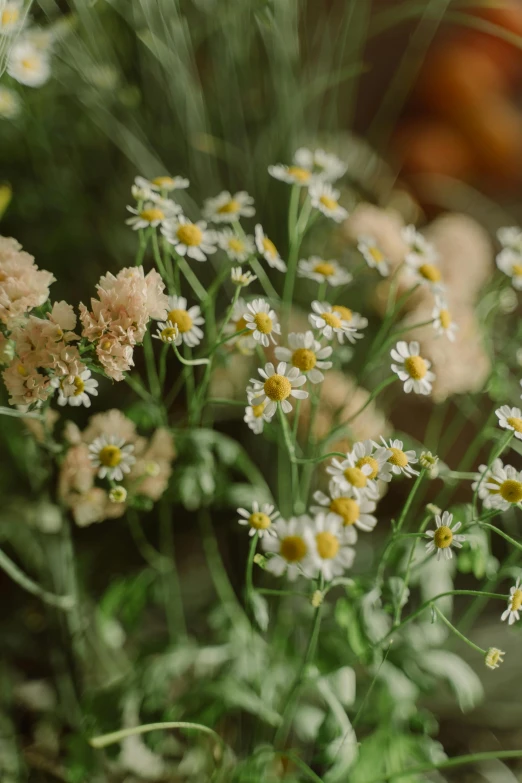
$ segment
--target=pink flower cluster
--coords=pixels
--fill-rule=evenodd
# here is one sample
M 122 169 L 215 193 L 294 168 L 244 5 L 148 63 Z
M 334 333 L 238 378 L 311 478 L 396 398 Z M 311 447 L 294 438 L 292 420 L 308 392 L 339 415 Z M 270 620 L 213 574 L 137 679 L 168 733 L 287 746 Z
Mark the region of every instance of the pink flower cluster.
M 53 376 L 66 379 L 80 375 L 86 368 L 81 359 L 77 347 L 70 343 L 80 339 L 74 331 L 77 319 L 72 306 L 63 301 L 54 304 L 51 311 L 44 319 L 31 315 L 25 320 L 14 327 L 10 336 L 14 349 L 14 357 L 3 374 L 4 381 L 10 396 L 9 402 L 14 405 L 29 405 L 46 400 L 54 391 L 51 382 Z
M 86 428 L 82 433 L 72 421 L 67 423 L 65 433 L 70 446 L 60 468 L 58 492 L 61 500 L 71 511 L 76 524 L 84 526 L 110 518 L 120 517 L 125 511 L 126 503 L 111 503 L 107 489 L 96 486 L 96 470 L 89 456 L 89 444 L 102 435 L 124 439 L 126 443 L 134 446 L 135 463 L 123 483 L 128 492 L 128 498 L 137 495 L 145 496 L 154 501 L 159 499 L 167 487 L 172 470 L 171 465 L 176 455 L 172 437 L 168 430 L 160 428 L 148 439 L 139 435 L 133 422 L 116 408 L 91 417 Z
M 101 277 L 97 287 L 98 299 L 91 299 L 91 312 L 84 305 L 80 303 L 80 317 L 83 327 L 82 336 L 95 343 L 97 356 L 107 375 L 117 381 L 123 380 L 124 373 L 134 365 L 133 356 L 134 346 L 143 341 L 149 319 L 165 320 L 168 307 L 168 299 L 164 291 L 165 286 L 160 276 L 154 269 L 145 274 L 142 266 L 122 269 L 116 276 L 110 273 Z
M 43 304 L 49 298 L 49 286 L 56 280 L 50 272 L 38 269 L 34 262 L 34 257 L 21 249 L 21 245 L 14 238 L 0 237 L 0 321 L 10 328 L 15 324 L 18 319 L 30 310 Z

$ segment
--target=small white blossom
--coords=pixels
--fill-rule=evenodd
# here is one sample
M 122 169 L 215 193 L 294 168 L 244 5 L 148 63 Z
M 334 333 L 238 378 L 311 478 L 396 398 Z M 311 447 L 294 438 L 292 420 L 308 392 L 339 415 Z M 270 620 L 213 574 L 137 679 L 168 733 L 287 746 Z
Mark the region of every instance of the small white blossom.
M 274 554 L 267 561 L 266 570 L 277 576 L 285 574 L 290 581 L 294 581 L 299 576 L 304 576 L 310 578 L 314 575 L 315 567 L 311 548 L 306 536 L 306 531 L 312 524 L 310 517 L 305 515 L 298 517 L 293 517 L 287 521 L 280 518 L 273 523 L 273 530 L 277 536 L 265 536 L 262 540 L 262 546 L 265 552 Z
M 255 210 L 253 206 L 254 200 L 247 192 L 241 191 L 232 196 L 228 191 L 224 191 L 217 196 L 206 200 L 203 209 L 203 215 L 206 220 L 216 223 L 232 223 L 240 219 L 240 217 L 251 217 L 255 214 Z
M 351 282 L 353 278 L 351 274 L 345 269 L 341 267 L 337 261 L 333 260 L 326 261 L 317 256 L 313 256 L 306 260 L 303 259 L 298 262 L 298 276 L 307 278 L 315 281 L 319 283 L 327 283 L 333 287 L 338 286 L 345 285 Z
M 496 410 L 496 415 L 499 421 L 499 426 L 504 429 L 511 430 L 517 439 L 522 439 L 522 413 L 520 409 L 515 407 L 513 408 L 505 405 Z
M 199 221 L 194 223 L 184 216 L 184 214 L 171 219 L 162 226 L 161 231 L 169 243 L 173 245 L 177 254 L 181 256 L 186 256 L 200 262 L 206 261 L 208 255 L 213 254 L 217 248 L 217 238 L 215 232 L 207 229 L 207 225 L 205 221 Z
M 496 259 L 497 267 L 505 274 L 511 278 L 511 282 L 514 288 L 518 290 L 522 290 L 522 251 L 517 251 L 506 247 L 497 255 Z
M 331 581 L 334 577 L 342 575 L 346 570 L 352 566 L 356 551 L 351 546 L 356 542 L 357 534 L 351 526 L 343 526 L 337 515 L 322 511 L 317 514 L 313 521 L 313 525 L 306 528 L 305 537 L 312 555 L 313 562 L 316 572 L 320 573 L 327 582 Z
M 447 337 L 451 342 L 455 342 L 455 335 L 458 330 L 458 326 L 454 321 L 445 300 L 439 296 L 435 296 L 435 306 L 432 312 L 433 324 L 435 330 L 438 335 Z
M 135 458 L 132 454 L 134 447 L 132 444 L 126 444 L 125 439 L 115 436 L 107 436 L 103 435 L 92 442 L 89 446 L 89 456 L 94 467 L 98 469 L 97 474 L 99 478 L 106 478 L 116 481 L 122 481 L 125 473 L 129 473 L 133 464 L 135 463 Z
M 261 505 L 255 500 L 250 511 L 244 508 L 238 508 L 237 511 L 240 517 L 237 522 L 243 526 L 250 526 L 249 535 L 254 536 L 257 532 L 259 539 L 266 535 L 276 535 L 271 524 L 279 517 L 279 513 L 274 506 L 266 503 Z
M 453 515 L 445 510 L 441 516 L 435 516 L 436 530 L 427 531 L 426 536 L 431 539 L 426 545 L 426 549 L 429 554 L 437 551 L 437 560 L 444 556 L 447 559 L 451 559 L 452 555 L 451 547 L 462 548 L 462 542 L 466 540 L 465 535 L 456 535 L 462 524 L 460 521 L 452 525 Z
M 167 342 L 174 342 L 175 345 L 179 345 L 183 342 L 190 348 L 197 346 L 205 335 L 200 327 L 205 321 L 201 314 L 200 306 L 195 305 L 187 310 L 187 298 L 179 296 L 168 296 L 168 308 L 167 321 L 160 324 L 161 333 L 159 339 L 163 339 Z M 178 332 L 177 336 L 167 330 L 174 329 Z M 165 339 L 172 336 L 173 339 Z
M 247 270 L 244 273 L 240 266 L 231 268 L 231 282 L 235 285 L 243 287 L 246 287 L 256 280 L 257 280 L 257 276 L 252 274 L 251 272 Z
M 376 268 L 382 276 L 388 276 L 390 272 L 390 262 L 374 238 L 369 236 L 359 236 L 357 242 L 357 248 L 370 268 Z
M 91 403 L 89 395 L 94 396 L 98 396 L 98 381 L 91 377 L 91 371 L 87 369 L 75 376 L 54 377 L 51 381 L 51 386 L 58 388 L 58 404 L 61 406 L 69 405 L 72 407 L 80 407 L 78 406 L 90 407 Z
M 292 411 L 292 405 L 289 398 L 304 399 L 308 398 L 308 392 L 297 388 L 305 384 L 306 380 L 297 367 L 290 367 L 284 362 L 280 362 L 276 367 L 271 363 L 267 363 L 264 369 L 258 368 L 259 373 L 264 380 L 251 379 L 253 390 L 250 402 L 252 406 L 265 405 L 263 413 L 267 420 L 273 417 L 277 409 L 277 404 L 280 403 L 283 412 L 288 413 Z
M 395 372 L 403 383 L 405 392 L 409 394 L 412 390 L 418 394 L 426 395 L 430 394 L 432 387 L 432 382 L 435 378 L 435 374 L 429 370 L 432 363 L 420 356 L 420 347 L 418 342 L 414 341 L 408 343 L 404 341 L 399 341 L 391 352 L 391 356 L 395 363 L 391 365 L 391 369 Z
M 310 382 L 316 384 L 324 381 L 324 376 L 321 370 L 329 370 L 332 366 L 332 361 L 323 361 L 329 358 L 334 350 L 331 346 L 321 347 L 320 341 L 315 340 L 312 330 L 303 334 L 297 333 L 290 333 L 288 337 L 289 348 L 279 346 L 275 348 L 275 354 L 277 359 L 288 363 L 305 374 Z
M 348 212 L 339 203 L 340 192 L 327 183 L 319 182 L 315 182 L 310 187 L 309 192 L 312 207 L 318 209 L 322 214 L 338 223 L 340 223 L 348 217 Z
M 511 625 L 520 620 L 520 612 L 522 605 L 522 591 L 520 579 L 517 579 L 515 585 L 510 588 L 510 595 L 508 599 L 508 608 L 503 613 L 501 617 L 502 621 L 508 620 L 508 624 Z
M 277 319 L 276 313 L 264 299 L 258 298 L 247 304 L 247 309 L 244 315 L 244 319 L 246 323 L 246 327 L 252 331 L 252 335 L 255 340 L 265 347 L 268 347 L 271 340 L 275 345 L 276 341 L 274 335 L 281 335 L 281 329 Z
M 326 302 L 320 302 L 316 300 L 312 302 L 313 313 L 309 314 L 309 321 L 314 328 L 320 331 L 321 335 L 328 340 L 332 340 L 335 336 L 341 344 L 346 337 L 352 343 L 357 339 L 362 338 L 362 335 L 358 333 L 357 324 L 342 317 L 347 314 L 343 311 L 348 309 L 337 306 L 333 306 Z M 365 327 L 367 323 L 366 319 L 362 319 Z
M 225 229 L 218 233 L 217 236 L 219 247 L 224 250 L 230 259 L 237 262 L 244 262 L 254 254 L 255 248 L 253 237 L 246 235 L 242 236 L 230 229 Z
M 287 271 L 287 265 L 281 258 L 279 253 L 275 245 L 265 234 L 261 225 L 257 224 L 255 227 L 255 239 L 257 250 L 266 261 L 270 267 L 282 272 Z

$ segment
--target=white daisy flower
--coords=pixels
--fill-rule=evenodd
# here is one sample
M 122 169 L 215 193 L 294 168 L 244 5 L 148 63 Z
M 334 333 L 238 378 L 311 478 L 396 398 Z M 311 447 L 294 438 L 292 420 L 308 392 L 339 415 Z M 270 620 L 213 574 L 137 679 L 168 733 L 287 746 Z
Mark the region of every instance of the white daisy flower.
M 120 485 L 114 487 L 110 489 L 109 494 L 109 499 L 111 503 L 121 504 L 125 502 L 128 494 L 126 488 Z
M 313 519 L 313 525 L 306 528 L 305 536 L 311 552 L 314 565 L 317 570 L 327 583 L 335 577 L 341 575 L 352 566 L 356 551 L 351 546 L 357 541 L 357 535 L 353 527 L 343 526 L 337 515 L 322 511 Z
M 258 298 L 247 304 L 247 309 L 244 315 L 246 323 L 246 328 L 252 330 L 254 339 L 265 347 L 268 347 L 271 340 L 275 345 L 276 341 L 274 335 L 281 335 L 281 329 L 277 319 L 276 313 L 264 299 Z
M 321 335 L 328 340 L 332 340 L 335 336 L 341 344 L 346 337 L 351 343 L 363 336 L 357 332 L 357 326 L 344 319 L 339 311 L 339 306 L 333 306 L 326 302 L 321 302 L 314 300 L 311 305 L 314 312 L 308 315 L 309 321 L 314 328 L 320 331 Z
M 325 282 L 334 287 L 348 284 L 354 278 L 346 269 L 342 268 L 336 260 L 326 261 L 317 256 L 313 256 L 306 260 L 303 259 L 298 262 L 298 276 L 307 278 L 315 281 L 321 284 Z
M 249 236 L 241 236 L 230 229 L 225 229 L 217 234 L 218 243 L 220 248 L 225 251 L 230 259 L 237 262 L 244 262 L 254 254 L 255 248 L 253 237 Z
M 391 365 L 391 369 L 397 374 L 399 378 L 404 384 L 404 392 L 409 393 L 413 390 L 415 393 L 425 395 L 430 394 L 432 387 L 432 382 L 435 378 L 435 374 L 428 369 L 431 367 L 431 362 L 421 357 L 419 352 L 420 348 L 419 343 L 415 341 L 408 343 L 404 341 L 399 341 L 391 352 L 391 356 L 395 363 Z
M 252 399 L 255 395 L 254 388 L 249 386 L 247 389 L 247 397 L 249 404 L 245 409 L 245 414 L 243 419 L 250 429 L 255 434 L 262 434 L 264 427 L 264 423 L 270 421 L 270 417 L 267 417 L 265 412 L 267 403 L 266 401 L 258 405 L 254 405 L 250 404 Z
M 175 345 L 179 345 L 183 342 L 190 348 L 197 346 L 205 335 L 200 327 L 205 321 L 201 314 L 200 306 L 195 305 L 187 310 L 187 298 L 179 296 L 168 296 L 168 305 L 169 309 L 166 322 L 160 323 L 161 335 L 165 330 L 172 329 L 177 329 L 179 335 L 175 338 L 173 333 L 165 332 L 165 341 L 170 342 L 173 340 L 166 340 L 167 336 L 174 337 L 173 341 Z
M 503 470 L 503 463 L 498 457 L 492 464 L 490 468 L 484 464 L 480 465 L 476 476 L 476 480 L 472 484 L 472 491 L 478 490 L 478 496 L 483 502 L 485 508 L 491 508 L 493 496 L 498 495 L 500 483 L 493 476 Z
M 510 248 L 505 248 L 496 256 L 496 262 L 499 269 L 511 278 L 511 282 L 514 288 L 518 290 L 522 290 L 522 253 L 515 251 Z
M 508 608 L 503 613 L 501 617 L 501 621 L 508 620 L 508 624 L 511 625 L 520 620 L 520 611 L 522 607 L 522 591 L 520 579 L 517 579 L 515 585 L 510 588 L 510 595 L 508 599 Z
M 49 80 L 51 73 L 51 69 L 49 59 L 46 53 L 42 51 L 29 42 L 22 39 L 14 43 L 9 52 L 7 64 L 7 71 L 10 76 L 18 82 L 30 87 L 39 87 Z
M 271 268 L 274 268 L 281 272 L 285 272 L 287 268 L 286 263 L 282 260 L 278 251 L 275 245 L 265 234 L 261 225 L 258 223 L 255 227 L 255 239 L 257 250 L 263 257 Z
M 522 254 L 522 228 L 515 226 L 511 227 L 506 227 L 500 228 L 497 232 L 497 238 L 502 247 L 507 248 L 519 254 Z
M 410 477 L 414 475 L 419 475 L 419 471 L 415 470 L 411 466 L 419 461 L 414 450 L 403 451 L 403 442 L 397 439 L 390 439 L 388 444 L 381 435 L 381 440 L 384 447 L 391 452 L 386 462 L 391 466 L 391 471 L 396 475 L 403 474 Z
M 135 463 L 135 457 L 131 454 L 134 450 L 134 445 L 125 443 L 125 439 L 113 435 L 109 436 L 103 435 L 93 441 L 89 446 L 89 456 L 94 467 L 98 469 L 97 474 L 99 478 L 107 477 L 108 479 L 116 481 L 122 481 L 125 473 L 129 473 L 133 464 Z
M 462 524 L 460 521 L 453 525 L 452 522 L 454 516 L 445 510 L 442 515 L 435 516 L 436 530 L 427 531 L 426 536 L 431 539 L 426 545 L 426 549 L 429 554 L 437 551 L 437 560 L 443 556 L 447 559 L 451 559 L 452 555 L 451 546 L 462 548 L 462 542 L 466 540 L 465 535 L 456 535 Z
M 231 268 L 231 282 L 235 285 L 243 287 L 246 287 L 256 280 L 257 280 L 257 276 L 248 271 L 243 272 L 242 268 L 239 266 Z
M 312 383 L 316 384 L 324 381 L 324 376 L 321 370 L 329 370 L 332 366 L 332 362 L 323 360 L 330 358 L 333 350 L 332 346 L 321 347 L 320 342 L 315 339 L 312 330 L 305 333 L 290 333 L 288 337 L 289 348 L 279 346 L 275 348 L 275 355 L 278 360 L 286 362 L 299 369 L 308 379 Z
M 252 399 L 250 400 L 252 407 L 265 403 L 264 416 L 268 420 L 273 417 L 277 409 L 277 405 L 279 402 L 284 413 L 289 413 L 293 409 L 289 398 L 304 399 L 308 398 L 308 392 L 297 388 L 305 384 L 306 380 L 305 376 L 301 375 L 297 367 L 290 367 L 284 362 L 280 362 L 276 369 L 272 363 L 267 363 L 264 369 L 258 367 L 258 372 L 264 380 L 250 379 L 254 387 Z
M 25 20 L 25 15 L 23 12 L 23 0 L 3 0 L 0 4 L 0 36 L 6 36 L 11 35 L 15 32 L 19 31 L 24 24 Z
M 488 648 L 485 658 L 485 664 L 489 669 L 494 670 L 498 668 L 503 661 L 504 654 L 506 653 L 495 647 Z
M 18 95 L 15 91 L 3 86 L 0 86 L 0 117 L 7 119 L 15 119 L 20 113 L 22 104 Z
M 288 166 L 283 164 L 277 164 L 268 166 L 268 173 L 275 178 L 286 183 L 303 187 L 308 187 L 314 180 L 314 178 L 311 171 L 301 166 L 295 165 Z
M 438 254 L 434 246 L 411 224 L 401 228 L 401 237 L 408 247 L 408 251 L 405 258 L 406 262 L 416 265 L 423 262 L 434 263 L 438 262 Z
M 373 237 L 367 236 L 359 236 L 357 240 L 357 248 L 370 268 L 376 268 L 382 276 L 388 276 L 390 272 L 390 263 L 384 253 L 378 245 L 377 241 Z
M 330 184 L 322 182 L 315 182 L 310 187 L 309 192 L 312 207 L 316 208 L 325 216 L 332 219 L 336 222 L 340 223 L 348 217 L 348 212 L 339 203 L 340 191 L 333 188 Z
M 207 229 L 207 223 L 204 221 L 193 222 L 181 214 L 162 226 L 161 231 L 169 243 L 173 245 L 177 254 L 181 256 L 186 256 L 200 262 L 204 262 L 208 255 L 212 254 L 217 250 L 216 243 L 217 241 L 215 232 Z
M 376 508 L 376 502 L 366 497 L 362 497 L 358 500 L 344 493 L 340 485 L 333 480 L 329 483 L 329 496 L 319 490 L 314 493 L 313 498 L 318 505 L 312 505 L 310 509 L 313 514 L 326 511 L 337 517 L 344 526 L 352 526 L 364 532 L 371 532 L 377 524 L 377 519 L 373 514 Z
M 285 574 L 290 581 L 294 581 L 300 575 L 310 578 L 314 572 L 314 563 L 310 546 L 306 537 L 306 529 L 313 524 L 309 516 L 303 515 L 299 517 L 293 517 L 287 521 L 280 518 L 275 521 L 272 528 L 276 536 L 265 536 L 262 540 L 262 547 L 268 553 L 273 553 L 274 556 L 269 558 L 265 569 L 278 577 Z
M 181 211 L 181 207 L 171 200 L 165 199 L 146 200 L 140 209 L 131 206 L 127 206 L 127 210 L 134 216 L 126 220 L 126 224 L 131 226 L 133 230 L 144 229 L 150 227 L 156 228 L 161 225 L 167 220 L 172 218 Z
M 496 410 L 496 415 L 499 421 L 499 425 L 501 428 L 513 431 L 516 438 L 522 440 L 522 413 L 520 409 L 515 407 L 513 408 L 505 405 Z
M 232 196 L 228 191 L 224 191 L 217 196 L 205 200 L 203 211 L 203 215 L 206 220 L 216 223 L 232 223 L 240 219 L 240 217 L 251 217 L 255 214 L 255 210 L 253 206 L 254 200 L 247 192 L 243 191 L 238 192 Z
M 339 158 L 334 154 L 325 152 L 323 149 L 310 150 L 306 148 L 300 148 L 295 152 L 293 160 L 295 164 L 303 169 L 311 172 L 316 179 L 332 182 L 344 176 L 347 170 L 347 165 Z
M 91 371 L 87 369 L 75 376 L 55 377 L 51 380 L 51 386 L 58 389 L 58 404 L 61 406 L 69 405 L 75 407 L 83 406 L 88 408 L 92 404 L 89 395 L 98 396 L 98 381 L 91 377 Z
M 450 341 L 455 342 L 455 334 L 458 330 L 458 326 L 453 320 L 451 313 L 445 300 L 439 296 L 435 296 L 435 307 L 432 312 L 432 316 L 434 320 L 433 325 L 436 333 L 441 336 L 446 336 Z
M 137 188 L 157 192 L 172 192 L 176 190 L 184 189 L 188 188 L 190 183 L 188 179 L 180 176 L 176 176 L 172 177 L 168 175 L 163 175 L 149 180 L 149 179 L 138 175 L 135 179 L 135 184 Z
M 503 511 L 522 501 L 522 476 L 512 465 L 507 465 L 501 468 L 497 466 L 491 470 L 490 476 L 486 477 L 486 488 L 492 491 L 488 501 L 488 507 L 493 508 L 497 508 Z
M 332 311 L 339 316 L 344 322 L 348 323 L 351 328 L 356 330 L 355 333 L 351 332 L 346 335 L 347 339 L 353 344 L 358 339 L 362 339 L 363 335 L 358 332 L 364 329 L 368 326 L 368 321 L 365 317 L 345 306 L 336 304 L 332 306 Z
M 265 535 L 276 535 L 272 527 L 272 523 L 279 517 L 279 513 L 274 506 L 266 503 L 261 505 L 254 500 L 251 511 L 243 508 L 238 508 L 237 512 L 240 516 L 238 523 L 243 526 L 250 526 L 249 535 L 254 536 L 257 532 L 260 539 Z
M 371 455 L 365 454 L 361 457 L 361 451 L 354 448 L 351 452 L 347 453 L 346 458 L 342 461 L 337 458 L 333 458 L 330 465 L 326 469 L 327 473 L 332 476 L 333 481 L 347 497 L 353 497 L 358 501 L 365 498 L 376 500 L 379 494 L 376 482 L 379 472 L 382 470 L 389 452 L 383 448 L 380 454 L 375 453 Z M 372 441 L 367 441 L 369 448 L 373 449 Z M 364 452 L 367 448 L 362 444 Z
M 159 322 L 157 330 L 153 337 L 160 340 L 165 343 L 173 343 L 176 345 L 180 345 L 182 341 L 178 326 L 169 320 L 165 322 Z

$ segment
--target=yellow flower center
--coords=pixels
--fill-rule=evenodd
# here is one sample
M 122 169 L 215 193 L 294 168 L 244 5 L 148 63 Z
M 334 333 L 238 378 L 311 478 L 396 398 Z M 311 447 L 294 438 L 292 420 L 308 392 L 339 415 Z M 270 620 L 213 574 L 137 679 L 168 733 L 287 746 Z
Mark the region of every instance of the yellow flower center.
M 228 244 L 229 249 L 233 251 L 238 253 L 243 251 L 244 249 L 244 242 L 238 238 L 233 238 L 229 239 Z
M 176 336 L 176 328 L 172 327 L 165 327 L 161 332 L 161 336 L 162 340 L 166 341 L 170 341 L 175 340 Z M 178 331 L 183 331 L 179 327 L 178 325 Z
M 240 210 L 240 205 L 237 200 L 232 199 L 227 202 L 217 209 L 217 214 L 229 214 L 237 212 Z
M 316 535 L 316 545 L 319 556 L 323 559 L 332 559 L 338 554 L 340 547 L 339 539 L 333 534 L 329 532 L 321 532 Z
M 307 182 L 310 178 L 310 172 L 307 170 L 297 166 L 290 166 L 288 169 L 288 173 L 296 180 L 300 182 Z
M 430 282 L 435 283 L 441 281 L 441 273 L 438 267 L 432 264 L 426 263 L 419 266 L 418 270 L 422 277 L 423 277 Z
M 422 357 L 418 356 L 411 356 L 406 358 L 404 362 L 404 366 L 406 370 L 412 379 L 416 380 L 420 380 L 425 377 L 427 370 L 426 362 Z
M 376 263 L 380 263 L 385 260 L 383 259 L 385 258 L 383 253 L 382 252 L 379 248 L 375 246 L 372 246 L 368 248 L 368 252 L 372 258 Z
M 20 376 L 25 377 L 28 375 L 28 371 L 26 369 L 22 364 L 18 364 L 17 367 L 17 371 Z
M 242 331 L 247 328 L 247 323 L 244 317 L 242 317 L 244 316 L 240 317 L 236 323 L 236 332 L 238 332 Z
M 176 234 L 180 242 L 188 246 L 198 246 L 202 243 L 203 234 L 202 230 L 196 225 L 191 223 L 180 225 L 177 230 Z
M 164 212 L 158 208 L 153 207 L 151 208 L 145 209 L 140 212 L 140 217 L 144 220 L 150 223 L 163 220 L 165 216 Z
M 444 525 L 436 529 L 434 536 L 434 541 L 437 548 L 442 549 L 448 548 L 451 544 L 453 540 L 453 534 L 450 527 Z
M 292 389 L 290 381 L 285 376 L 274 374 L 264 382 L 264 392 L 271 401 L 281 401 L 288 398 Z
M 390 464 L 403 468 L 408 465 L 408 459 L 405 453 L 401 449 L 389 446 L 389 449 L 392 453 L 388 460 Z
M 368 465 L 371 469 L 371 473 L 367 475 L 369 479 L 374 479 L 377 475 L 379 471 L 379 464 L 375 458 L 369 455 L 361 458 L 357 461 L 356 466 L 357 468 L 362 469 L 363 466 Z
M 252 410 L 253 414 L 256 418 L 260 418 L 263 414 L 265 406 L 264 402 L 258 405 L 252 406 Z
M 334 199 L 330 197 L 325 195 L 321 195 L 319 199 L 320 203 L 327 209 L 332 211 L 336 210 L 339 206 L 338 202 Z
M 452 322 L 452 318 L 450 312 L 446 309 L 442 309 L 439 313 L 439 318 L 441 325 L 443 329 L 448 329 Z
M 177 326 L 180 333 L 185 333 L 189 331 L 192 327 L 193 323 L 192 318 L 186 310 L 176 309 L 172 309 L 168 314 L 167 320 L 171 322 L 172 324 Z
M 503 662 L 502 656 L 505 654 L 499 650 L 495 648 L 491 648 L 488 652 L 486 656 L 486 665 L 490 668 L 498 668 L 499 664 Z
M 267 253 L 273 257 L 277 256 L 278 252 L 276 246 L 271 240 L 266 237 L 264 237 L 262 241 L 262 245 L 265 253 Z
M 314 368 L 316 364 L 317 360 L 316 354 L 311 350 L 304 348 L 299 348 L 293 352 L 291 362 L 292 360 L 292 365 L 305 372 Z
M 522 418 L 518 417 L 509 417 L 508 419 L 507 417 L 507 422 L 510 427 L 512 427 L 515 432 L 522 433 Z
M 522 264 L 513 264 L 512 269 L 512 273 L 514 277 L 522 276 Z
M 339 314 L 342 320 L 349 322 L 353 319 L 353 313 L 348 307 L 338 305 L 334 305 L 333 308 L 334 311 Z
M 161 176 L 153 179 L 152 182 L 154 185 L 162 189 L 166 189 L 170 188 L 174 185 L 174 181 L 171 177 L 167 176 Z
M 9 8 L 2 11 L 1 18 L 2 25 L 8 26 L 14 24 L 18 21 L 19 17 L 19 10 L 16 8 Z
M 318 274 L 320 274 L 326 277 L 331 276 L 335 274 L 335 266 L 331 263 L 322 261 L 324 262 L 317 263 L 314 267 L 313 271 Z
M 261 512 L 255 512 L 250 515 L 248 521 L 250 526 L 258 530 L 264 530 L 268 529 L 271 525 L 271 521 L 270 517 L 266 514 Z
M 501 483 L 499 489 L 499 493 L 504 500 L 510 503 L 519 503 L 522 499 L 522 482 L 515 480 L 509 479 Z
M 84 382 L 79 376 L 75 376 L 75 377 L 73 381 L 74 388 L 75 386 L 74 396 L 78 396 L 82 394 L 85 390 L 85 386 Z
M 23 68 L 29 71 L 36 71 L 39 69 L 40 61 L 35 57 L 28 57 L 30 58 L 25 58 L 21 60 L 21 64 Z
M 522 605 L 522 589 L 516 589 L 511 598 L 511 605 L 510 607 L 511 611 L 517 611 L 521 609 Z
M 341 328 L 342 324 L 342 321 L 340 317 L 334 313 L 322 313 L 321 316 L 326 323 L 333 328 Z
M 273 326 L 273 322 L 269 315 L 265 313 L 261 312 L 254 315 L 254 321 L 256 325 L 258 330 L 263 334 L 270 334 L 272 330 Z
M 350 467 L 344 470 L 344 476 L 349 484 L 357 488 L 362 488 L 366 486 L 368 478 L 359 467 Z
M 331 512 L 341 516 L 343 520 L 343 524 L 347 526 L 352 525 L 358 520 L 360 512 L 360 508 L 358 503 L 354 499 L 346 497 L 340 497 L 331 500 L 329 508 Z
M 301 536 L 287 536 L 281 540 L 280 549 L 280 555 L 288 562 L 299 562 L 307 555 L 307 545 Z
M 122 453 L 119 447 L 112 445 L 106 445 L 99 451 L 98 457 L 102 465 L 109 467 L 115 467 L 119 465 L 121 461 L 122 457 Z

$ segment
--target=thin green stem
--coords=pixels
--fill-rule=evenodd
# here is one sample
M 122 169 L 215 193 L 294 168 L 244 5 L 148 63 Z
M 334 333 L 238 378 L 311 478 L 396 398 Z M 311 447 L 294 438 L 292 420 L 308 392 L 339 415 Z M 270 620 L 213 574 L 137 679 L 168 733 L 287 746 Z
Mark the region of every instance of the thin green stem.
M 210 359 L 207 358 L 195 359 L 186 358 L 181 355 L 177 347 L 172 343 L 173 350 L 176 356 L 181 363 L 188 367 L 207 365 L 210 363 Z M 191 349 L 187 349 L 187 353 Z
M 400 532 L 417 491 L 426 473 L 426 469 L 422 469 L 416 479 L 404 505 L 400 515 L 396 526 L 395 533 L 398 535 Z
M 94 737 L 89 740 L 89 744 L 93 747 L 98 749 L 107 747 L 113 744 L 121 742 L 123 739 L 155 731 L 177 729 L 191 730 L 208 734 L 214 738 L 222 747 L 226 747 L 224 740 L 212 729 L 204 725 L 190 722 L 175 721 L 173 722 L 163 722 L 147 724 L 125 729 Z
M 48 605 L 67 611 L 73 607 L 74 603 L 74 597 L 69 595 L 56 595 L 45 590 L 39 585 L 28 577 L 1 549 L 0 552 L 0 568 L 15 582 L 23 589 L 27 592 L 37 597 Z
M 437 615 L 443 622 L 459 639 L 465 643 L 471 648 L 485 656 L 488 652 L 472 642 L 453 625 L 446 617 L 442 611 L 438 609 L 435 605 L 433 608 Z
M 510 543 L 515 548 L 522 551 L 522 544 L 517 541 L 500 529 L 486 522 L 479 522 L 480 527 L 488 529 L 500 536 Z
M 247 606 L 250 606 L 251 596 L 254 589 L 253 584 L 253 564 L 260 532 L 257 531 L 251 538 L 246 568 L 245 582 L 246 598 L 246 602 Z
M 395 612 L 394 619 L 394 626 L 398 625 L 401 619 L 403 606 L 402 606 L 405 593 L 408 587 L 414 555 L 417 545 L 416 540 L 411 545 L 401 591 Z M 431 518 L 431 514 L 427 514 L 423 520 L 419 529 L 420 534 L 423 534 Z
M 500 751 L 484 752 L 466 755 L 451 759 L 435 764 L 413 767 L 400 772 L 386 773 L 381 774 L 378 778 L 373 779 L 370 783 L 389 783 L 403 777 L 416 777 L 433 771 L 449 769 L 470 764 L 498 760 L 522 758 L 522 750 L 514 750 L 510 751 Z
M 143 344 L 149 388 L 153 397 L 159 402 L 161 398 L 161 387 L 160 380 L 156 366 L 153 347 L 150 332 L 146 332 Z
M 267 297 L 271 299 L 275 302 L 279 301 L 279 297 L 278 293 L 272 284 L 260 261 L 256 258 L 252 258 L 250 263 Z
M 177 266 L 185 278 L 200 301 L 206 300 L 207 294 L 206 289 L 201 284 L 186 260 L 182 256 L 175 255 L 177 262 Z

